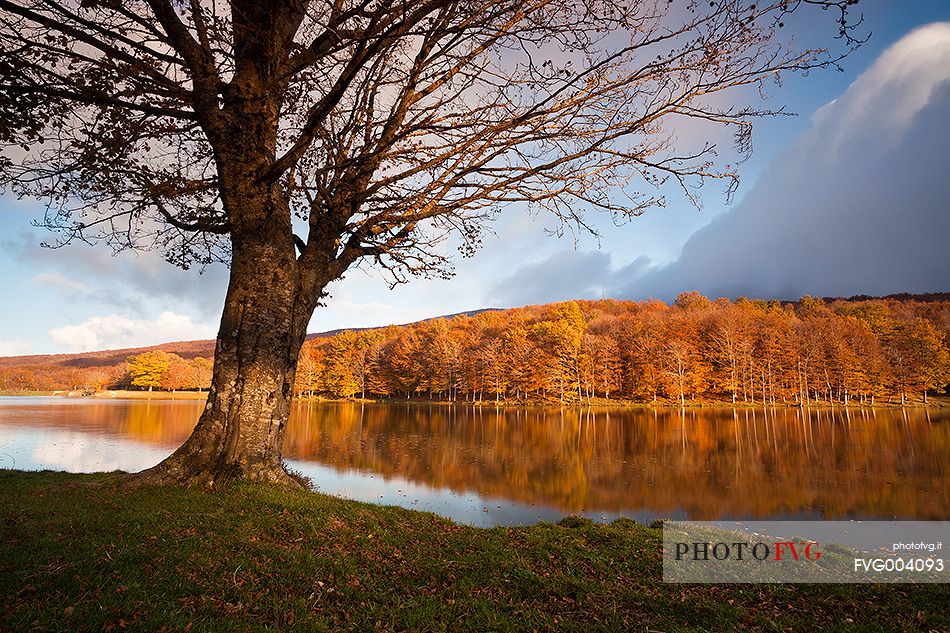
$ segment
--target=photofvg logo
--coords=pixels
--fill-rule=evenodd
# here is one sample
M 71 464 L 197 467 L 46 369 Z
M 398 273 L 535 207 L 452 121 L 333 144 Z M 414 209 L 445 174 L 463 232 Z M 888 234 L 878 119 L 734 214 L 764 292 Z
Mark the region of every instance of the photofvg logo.
M 715 583 L 773 583 L 822 582 L 847 583 L 870 582 L 948 582 L 941 544 L 950 537 L 950 523 L 921 521 L 889 522 L 809 521 L 721 522 L 666 521 L 663 528 L 664 546 L 664 582 Z
M 800 561 L 819 561 L 822 555 L 817 542 L 791 541 L 776 541 L 770 542 L 756 541 L 712 542 L 675 542 L 675 560 L 683 560 L 689 557 L 694 561 L 706 561 L 710 560 L 723 561 L 731 559 L 742 561 L 750 558 L 760 561 L 774 560 L 779 561 L 787 560 Z

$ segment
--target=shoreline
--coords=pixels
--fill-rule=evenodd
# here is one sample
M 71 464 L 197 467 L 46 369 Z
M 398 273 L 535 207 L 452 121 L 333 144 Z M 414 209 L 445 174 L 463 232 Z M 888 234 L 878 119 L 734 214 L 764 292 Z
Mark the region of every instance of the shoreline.
M 684 405 L 674 401 L 643 402 L 627 400 L 609 400 L 600 398 L 579 402 L 467 400 L 454 401 L 423 398 L 331 398 L 319 396 L 293 398 L 294 403 L 342 403 L 390 405 L 439 406 L 481 408 L 545 408 L 623 410 L 724 409 L 748 410 L 807 409 L 935 409 L 950 408 L 950 396 L 932 396 L 927 403 L 918 400 L 909 401 L 902 405 L 898 402 L 877 401 L 873 404 L 865 403 L 814 402 L 804 405 L 793 403 L 774 403 L 715 401 L 687 401 Z M 0 391 L 0 397 L 50 397 L 100 399 L 146 400 L 179 400 L 202 401 L 208 398 L 208 391 L 175 391 L 106 390 L 94 393 L 75 391 Z

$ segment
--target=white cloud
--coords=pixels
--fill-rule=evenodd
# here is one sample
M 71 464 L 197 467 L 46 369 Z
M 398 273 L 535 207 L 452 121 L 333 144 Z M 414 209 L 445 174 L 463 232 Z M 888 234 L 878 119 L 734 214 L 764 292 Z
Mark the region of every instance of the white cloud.
M 817 131 L 830 133 L 829 146 L 836 149 L 850 140 L 861 140 L 868 138 L 869 127 L 886 122 L 885 128 L 874 130 L 878 150 L 886 150 L 888 143 L 897 141 L 913 123 L 918 114 L 933 101 L 935 94 L 950 76 L 950 22 L 940 22 L 918 28 L 894 44 L 881 54 L 869 70 L 862 74 L 847 90 L 842 97 L 823 108 L 815 119 Z
M 31 350 L 30 344 L 24 341 L 18 340 L 0 340 L 0 356 L 16 356 L 29 354 Z
M 46 272 L 35 275 L 32 279 L 34 283 L 54 286 L 69 290 L 79 291 L 83 291 L 88 288 L 85 284 L 75 281 L 59 273 L 53 272 Z
M 215 338 L 215 329 L 207 324 L 194 323 L 190 316 L 168 311 L 164 311 L 155 320 L 135 319 L 121 315 L 111 315 L 103 317 L 94 317 L 76 325 L 68 325 L 50 330 L 48 335 L 59 345 L 68 351 L 75 352 L 143 346 L 175 341 Z

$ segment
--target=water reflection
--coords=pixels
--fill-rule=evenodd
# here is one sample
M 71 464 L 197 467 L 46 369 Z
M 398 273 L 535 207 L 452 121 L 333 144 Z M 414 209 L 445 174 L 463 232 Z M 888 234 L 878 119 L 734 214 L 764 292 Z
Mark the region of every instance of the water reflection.
M 783 409 L 622 411 L 448 406 L 402 406 L 312 403 L 295 405 L 285 443 L 285 456 L 292 465 L 312 477 L 321 490 L 353 498 L 429 510 L 473 524 L 520 523 L 580 512 L 598 518 L 626 515 L 643 520 L 658 516 L 709 519 L 748 517 L 947 519 L 950 499 L 950 419 L 947 412 L 854 409 L 814 410 Z M 20 398 L 0 400 L 0 467 L 49 468 L 78 471 L 144 468 L 155 463 L 187 437 L 203 405 L 197 402 L 98 401 Z

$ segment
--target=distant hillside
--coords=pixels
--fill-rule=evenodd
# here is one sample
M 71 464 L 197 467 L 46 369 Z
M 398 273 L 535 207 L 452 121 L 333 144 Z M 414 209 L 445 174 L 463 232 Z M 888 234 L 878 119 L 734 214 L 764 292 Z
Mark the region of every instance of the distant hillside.
M 215 341 L 211 340 L 190 341 L 165 343 L 153 346 L 84 352 L 73 354 L 33 355 L 0 357 L 0 367 L 8 367 L 30 365 L 44 365 L 71 368 L 82 368 L 111 366 L 124 361 L 130 356 L 149 350 L 159 350 L 176 354 L 184 358 L 209 357 L 213 355 Z
M 882 297 L 866 295 L 855 295 L 848 297 L 824 297 L 823 300 L 828 303 L 832 303 L 837 301 L 852 302 L 859 302 L 879 300 L 891 300 L 901 302 L 913 301 L 926 303 L 945 302 L 950 301 L 950 293 L 946 292 L 936 292 L 934 293 L 924 293 L 920 294 L 900 293 L 890 294 Z
M 125 362 L 128 357 L 145 351 L 156 350 L 172 353 L 187 359 L 213 356 L 215 340 L 195 340 L 191 341 L 170 342 L 152 346 L 95 351 L 70 354 L 29 355 L 0 357 L 0 367 L 11 367 L 39 366 L 78 369 L 96 367 L 111 367 Z M 307 340 L 329 338 L 346 330 L 359 331 L 377 328 L 344 328 L 323 332 L 307 334 Z M 452 318 L 458 316 L 472 316 L 486 312 L 497 310 L 495 307 L 475 310 L 434 317 L 419 322 L 425 322 L 440 318 Z

